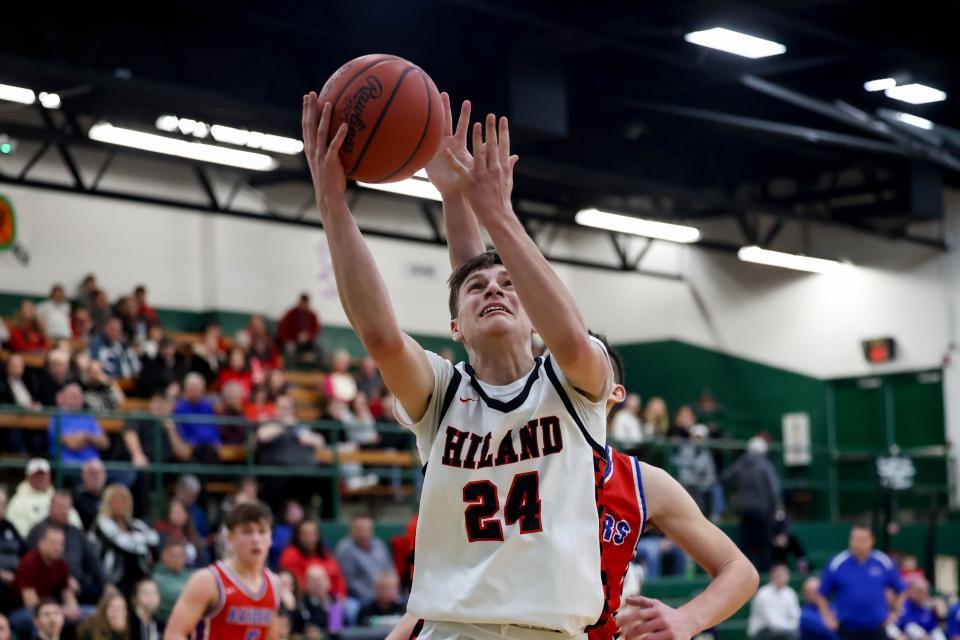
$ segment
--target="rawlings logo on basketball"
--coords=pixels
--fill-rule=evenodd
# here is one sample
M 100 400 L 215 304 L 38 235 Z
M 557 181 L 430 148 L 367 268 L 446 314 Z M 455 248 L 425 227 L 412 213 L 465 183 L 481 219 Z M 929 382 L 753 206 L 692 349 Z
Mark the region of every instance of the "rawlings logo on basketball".
M 365 83 L 356 93 L 346 98 L 341 117 L 348 125 L 348 130 L 342 147 L 345 152 L 349 153 L 353 152 L 357 132 L 366 128 L 362 118 L 363 113 L 369 101 L 380 97 L 383 93 L 382 84 L 376 76 L 368 76 Z

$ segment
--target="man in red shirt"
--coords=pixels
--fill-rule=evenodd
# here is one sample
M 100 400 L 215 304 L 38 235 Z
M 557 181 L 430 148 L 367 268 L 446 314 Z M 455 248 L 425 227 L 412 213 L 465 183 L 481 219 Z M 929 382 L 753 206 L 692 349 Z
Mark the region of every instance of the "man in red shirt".
M 318 339 L 321 329 L 319 317 L 311 308 L 308 294 L 304 293 L 300 296 L 298 304 L 286 312 L 278 324 L 277 340 L 282 348 L 287 359 L 287 366 L 298 360 L 308 360 L 312 358 L 314 362 L 318 362 L 321 354 Z
M 64 616 L 71 621 L 79 619 L 81 613 L 77 600 L 78 582 L 70 576 L 69 568 L 63 558 L 65 547 L 65 538 L 63 530 L 55 527 L 48 527 L 38 541 L 37 548 L 24 555 L 17 568 L 14 584 L 19 595 L 22 608 L 13 612 L 10 617 L 11 626 L 19 632 L 29 631 L 31 627 L 34 607 L 45 598 L 54 598 L 62 602 Z

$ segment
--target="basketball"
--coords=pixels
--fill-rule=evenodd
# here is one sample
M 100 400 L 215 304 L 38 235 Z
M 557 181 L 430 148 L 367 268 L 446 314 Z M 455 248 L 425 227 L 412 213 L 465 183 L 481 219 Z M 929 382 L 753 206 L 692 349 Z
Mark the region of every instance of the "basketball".
M 394 182 L 408 178 L 427 164 L 437 151 L 442 135 L 442 107 L 440 95 L 433 81 L 421 68 L 403 58 L 384 54 L 371 54 L 354 59 L 340 67 L 323 86 L 320 95 L 322 102 L 331 102 L 333 117 L 330 129 L 330 138 L 334 136 L 341 123 L 347 123 L 348 129 L 340 154 L 347 177 L 362 182 Z

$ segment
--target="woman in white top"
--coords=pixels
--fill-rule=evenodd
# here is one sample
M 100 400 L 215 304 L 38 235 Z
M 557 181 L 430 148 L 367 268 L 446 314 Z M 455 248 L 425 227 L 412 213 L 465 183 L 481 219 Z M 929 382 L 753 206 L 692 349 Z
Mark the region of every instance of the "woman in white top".
M 643 442 L 644 434 L 640 416 L 641 400 L 638 394 L 629 394 L 626 399 L 622 408 L 613 416 L 609 436 L 625 451 L 629 451 Z

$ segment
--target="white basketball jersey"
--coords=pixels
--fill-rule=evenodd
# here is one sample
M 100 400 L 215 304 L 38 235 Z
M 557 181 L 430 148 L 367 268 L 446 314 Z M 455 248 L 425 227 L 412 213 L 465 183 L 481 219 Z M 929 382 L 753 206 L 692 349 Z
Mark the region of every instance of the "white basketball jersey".
M 573 636 L 597 621 L 603 607 L 595 458 L 604 459 L 606 422 L 605 401 L 612 385 L 611 370 L 600 402 L 593 402 L 572 387 L 551 357 L 538 358 L 530 374 L 506 386 L 491 386 L 477 380 L 469 364 L 453 365 L 435 354 L 427 352 L 435 373 L 435 389 L 424 417 L 413 426 L 400 406 L 397 417 L 414 430 L 425 471 L 416 538 L 414 580 L 407 611 L 425 620 L 463 623 L 524 625 L 557 630 Z

